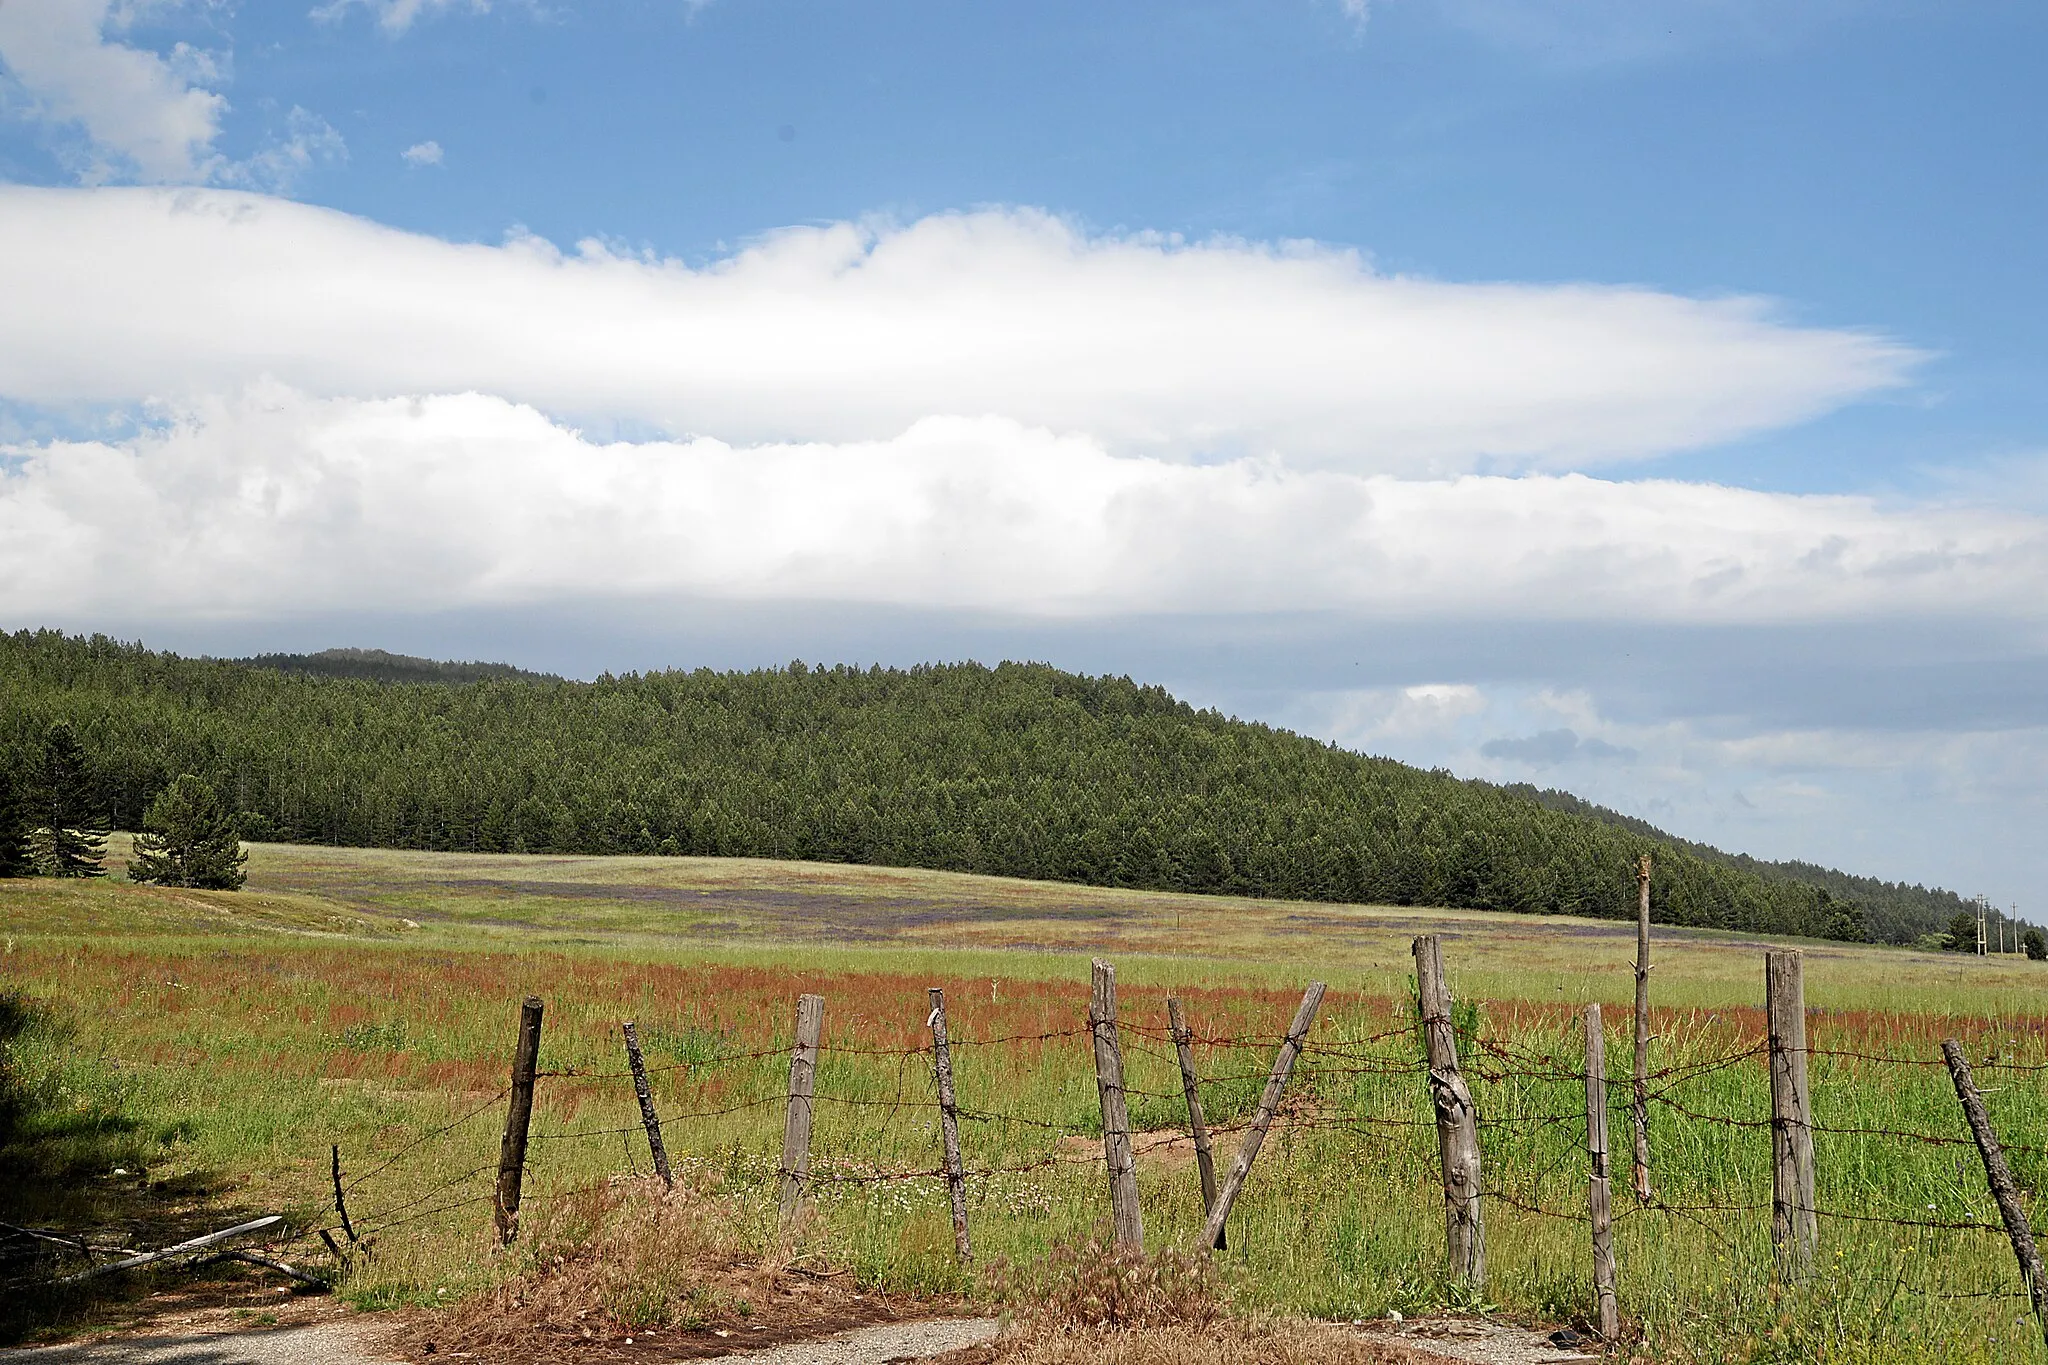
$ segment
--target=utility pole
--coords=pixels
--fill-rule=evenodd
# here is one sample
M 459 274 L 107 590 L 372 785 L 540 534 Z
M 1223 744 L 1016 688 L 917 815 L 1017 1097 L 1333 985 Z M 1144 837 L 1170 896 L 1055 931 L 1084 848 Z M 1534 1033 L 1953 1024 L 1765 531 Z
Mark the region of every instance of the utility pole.
M 1977 898 L 1977 952 L 1980 957 L 1987 955 L 1987 937 L 1986 928 L 1987 898 L 1980 894 Z

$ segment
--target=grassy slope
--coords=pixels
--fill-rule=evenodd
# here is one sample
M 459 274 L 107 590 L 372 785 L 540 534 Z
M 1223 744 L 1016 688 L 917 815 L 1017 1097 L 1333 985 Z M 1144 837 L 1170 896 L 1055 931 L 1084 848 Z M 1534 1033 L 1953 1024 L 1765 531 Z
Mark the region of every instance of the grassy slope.
M 1130 1021 L 1153 1020 L 1166 984 L 1190 998 L 1200 1027 L 1270 1034 L 1310 974 L 1333 984 L 1321 1036 L 1366 1037 L 1400 1025 L 1410 936 L 1441 931 L 1460 997 L 1487 1001 L 1490 1032 L 1520 1049 L 1568 1053 L 1572 1005 L 1628 999 L 1632 935 L 1609 922 L 1127 893 L 952 874 L 742 860 L 481 856 L 256 846 L 245 893 L 188 893 L 108 883 L 0 882 L 5 978 L 57 1022 L 24 1028 L 12 1046 L 15 1077 L 32 1092 L 24 1154 L 38 1167 L 0 1199 L 12 1214 L 86 1223 L 147 1222 L 171 1204 L 318 1216 L 329 1140 L 358 1170 L 489 1098 L 501 1084 L 512 1003 L 529 988 L 549 998 L 548 1068 L 615 1069 L 616 1020 L 640 1017 L 658 1066 L 760 1046 L 785 1031 L 789 999 L 802 988 L 828 995 L 828 1043 L 885 1048 L 917 1045 L 926 983 L 948 986 L 957 1037 L 1072 1029 L 1092 952 L 1117 958 Z M 1824 1227 L 1835 1262 L 1820 1296 L 1769 1305 L 1758 1215 L 1718 1219 L 1728 1234 L 1626 1219 L 1620 1229 L 1625 1301 L 1666 1321 L 1690 1359 L 1711 1360 L 1701 1341 L 1751 1342 L 1725 1358 L 1912 1360 L 1936 1345 L 1953 1360 L 2015 1360 L 2002 1301 L 1943 1304 L 1912 1294 L 2002 1285 L 2012 1277 L 1996 1241 Z M 1310 1130 L 1270 1143 L 1234 1234 L 1250 1293 L 1266 1301 L 1344 1317 L 1439 1304 L 1440 1208 L 1427 1184 L 1433 1141 L 1425 1125 L 1358 1137 Z M 1807 944 L 1817 1043 L 1923 1054 L 1943 1031 L 2029 1059 L 2042 1053 L 2041 968 L 1887 949 Z M 1761 941 L 1697 932 L 1659 931 L 1659 1064 L 1745 1046 L 1757 1030 Z M 943 1215 L 921 1187 L 898 1184 L 829 1192 L 816 1237 L 824 1251 L 894 1285 L 951 1284 Z M 1832 1137 L 1823 1144 L 1823 1203 L 1991 1216 L 1956 1149 L 1906 1150 Z M 1100 1216 L 1100 1166 L 1082 1137 L 1073 1164 L 988 1182 L 974 1205 L 983 1255 L 1030 1255 Z M 1086 1134 L 1095 1089 L 1077 1042 L 959 1054 L 964 1105 L 1041 1115 Z M 488 1205 L 470 1204 L 393 1236 L 353 1291 L 369 1302 L 461 1291 L 505 1272 L 476 1241 Z M 1569 1313 L 1581 1286 L 1583 1227 L 1493 1205 L 1497 1299 L 1523 1313 Z M 1657 1139 L 1666 1193 L 1679 1202 L 1751 1202 L 1768 1196 L 1764 1134 L 1670 1126 Z M 1956 1125 L 1942 1075 L 1821 1067 L 1815 1088 L 1828 1120 L 1946 1132 Z M 771 1175 L 778 1116 L 772 1107 L 675 1127 L 670 1141 L 687 1170 L 756 1190 Z M 1531 1201 L 1566 1209 L 1582 1198 L 1568 1131 L 1540 1123 L 1488 1130 L 1490 1170 Z M 489 1113 L 371 1180 L 356 1197 L 369 1219 L 492 1154 Z M 820 1108 L 820 1158 L 919 1169 L 932 1161 L 920 1124 L 880 1125 L 875 1109 Z M 780 1058 L 659 1075 L 664 1111 L 778 1092 Z M 629 1126 L 632 1101 L 616 1082 L 555 1080 L 535 1119 L 544 1133 Z M 535 1199 L 620 1169 L 631 1135 L 537 1143 Z M 819 1093 L 921 1104 L 925 1081 L 893 1060 L 827 1055 Z M 1327 1077 L 1322 1102 L 1420 1121 L 1412 1077 Z M 1175 1123 L 1171 1065 L 1134 1037 L 1132 1082 L 1141 1127 Z M 1160 1164 L 1143 1174 L 1153 1238 L 1190 1234 L 1186 1168 Z M 1747 1066 L 1708 1076 L 1686 1101 L 1712 1113 L 1758 1112 L 1762 1068 Z M 1481 1088 L 1486 1113 L 1572 1113 L 1573 1084 Z M 969 1161 L 1021 1165 L 1047 1150 L 1043 1133 L 972 1126 Z M 2012 1139 L 2040 1146 L 2048 1103 L 2029 1079 L 1995 1098 Z M 1208 1075 L 1257 1075 L 1264 1055 L 1219 1051 L 1203 1058 Z M 1211 1096 L 1224 1117 L 1248 1101 L 1250 1082 Z
M 255 844 L 249 890 L 271 900 L 358 918 L 360 932 L 395 932 L 433 947 L 552 947 L 654 958 L 711 951 L 728 960 L 785 961 L 791 943 L 831 945 L 834 959 L 902 971 L 917 966 L 1004 977 L 1085 979 L 1087 955 L 1118 957 L 1124 979 L 1158 983 L 1295 982 L 1312 969 L 1338 987 L 1377 995 L 1406 993 L 1415 934 L 1444 934 L 1447 959 L 1463 995 L 1479 999 L 1621 1004 L 1632 1000 L 1633 926 L 1604 920 L 1449 909 L 1349 905 L 1119 890 L 936 871 L 746 859 L 445 854 Z M 2045 972 L 2017 957 L 1984 961 L 1955 954 L 1806 941 L 1808 999 L 1817 1007 L 2000 1016 L 2037 1010 Z M 1761 949 L 1775 937 L 1656 927 L 1657 1003 L 1708 1008 L 1761 1002 Z

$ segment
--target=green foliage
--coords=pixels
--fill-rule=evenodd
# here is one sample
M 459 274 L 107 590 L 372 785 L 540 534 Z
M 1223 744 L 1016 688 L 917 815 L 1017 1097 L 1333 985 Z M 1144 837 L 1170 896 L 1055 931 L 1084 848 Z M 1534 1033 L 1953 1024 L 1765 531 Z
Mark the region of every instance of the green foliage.
M 188 772 L 182 775 L 152 801 L 144 817 L 144 832 L 137 836 L 128 872 L 130 880 L 176 887 L 239 890 L 245 882 L 244 860 L 235 823 L 227 814 L 210 784 Z
M 1975 952 L 1977 945 L 1977 920 L 1974 914 L 1967 912 L 1957 912 L 1949 922 L 1945 945 L 1948 951 L 1959 952 Z
M 69 724 L 60 719 L 50 727 L 43 741 L 39 787 L 43 839 L 38 858 L 46 875 L 69 878 L 104 876 L 106 821 L 94 787 L 94 776 L 85 748 Z
M 266 654 L 230 661 L 247 666 L 310 676 L 357 679 L 376 682 L 462 684 L 487 679 L 561 682 L 555 675 L 532 672 L 502 663 L 437 661 L 375 649 L 337 648 L 310 654 Z
M 2028 927 L 2021 936 L 2021 943 L 2027 957 L 2031 960 L 2040 961 L 2048 958 L 2048 938 L 2044 938 L 2041 929 Z
M 1127 678 L 1074 676 L 1043 665 L 787 668 L 741 674 L 673 671 L 579 683 L 516 678 L 424 685 L 307 676 L 159 653 L 109 640 L 24 631 L 0 641 L 0 753 L 23 748 L 36 727 L 70 721 L 92 739 L 91 800 L 129 829 L 178 773 L 204 777 L 243 824 L 279 841 L 443 850 L 763 856 L 955 870 L 1123 887 L 1334 901 L 1437 905 L 1624 918 L 1634 914 L 1636 855 L 1654 853 L 1653 914 L 1660 923 L 1858 939 L 1871 931 L 1861 896 L 1794 877 L 1517 791 L 1346 751 L 1296 734 L 1201 711 Z M 1886 933 L 1900 942 L 1939 926 L 1954 896 L 1922 892 L 1917 919 L 1888 911 Z
M 30 794 L 14 765 L 0 755 L 0 877 L 20 877 L 34 872 L 31 836 L 33 828 Z

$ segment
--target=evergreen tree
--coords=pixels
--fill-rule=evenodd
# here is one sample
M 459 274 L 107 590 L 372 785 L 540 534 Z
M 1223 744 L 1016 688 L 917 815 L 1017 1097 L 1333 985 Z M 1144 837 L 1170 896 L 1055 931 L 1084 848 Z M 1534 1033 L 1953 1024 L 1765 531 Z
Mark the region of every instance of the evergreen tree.
M 95 807 L 89 763 L 82 745 L 69 725 L 60 721 L 49 730 L 43 748 L 39 801 L 47 838 L 44 853 L 48 875 L 70 878 L 103 877 L 106 833 L 103 814 Z
M 2048 958 L 2048 938 L 2044 938 L 2041 929 L 2029 926 L 2022 935 L 2021 940 L 2026 956 L 2031 960 L 2040 961 Z
M 1977 944 L 1977 917 L 1971 912 L 1960 912 L 1953 916 L 1946 934 L 1946 950 L 1956 952 L 1975 952 Z
M 29 793 L 11 764 L 0 762 L 0 877 L 17 877 L 30 875 L 34 872 L 31 837 L 33 823 L 29 805 Z
M 131 881 L 181 887 L 238 890 L 245 882 L 245 854 L 241 851 L 237 829 L 210 785 L 190 773 L 182 775 L 151 802 L 144 820 L 145 831 L 136 837 L 128 875 Z

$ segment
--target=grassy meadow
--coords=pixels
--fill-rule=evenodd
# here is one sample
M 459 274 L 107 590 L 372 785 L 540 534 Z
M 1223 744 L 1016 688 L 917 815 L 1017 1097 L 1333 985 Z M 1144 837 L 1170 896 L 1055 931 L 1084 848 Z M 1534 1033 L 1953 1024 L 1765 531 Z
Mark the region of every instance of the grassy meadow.
M 649 1165 L 618 1043 L 619 1020 L 638 1019 L 680 1178 L 731 1199 L 738 1235 L 769 1245 L 793 998 L 806 990 L 827 998 L 813 1158 L 818 1204 L 799 1246 L 897 1289 L 978 1293 L 978 1278 L 955 1267 L 938 1157 L 924 990 L 944 985 L 954 1039 L 977 1261 L 1028 1261 L 1093 1230 L 1108 1214 L 1085 1018 L 1090 954 L 1117 962 L 1148 1244 L 1192 1240 L 1201 1214 L 1162 1001 L 1179 994 L 1197 1031 L 1212 1123 L 1248 1116 L 1274 1044 L 1311 976 L 1331 985 L 1288 1104 L 1233 1217 L 1224 1265 L 1248 1303 L 1344 1319 L 1488 1306 L 1532 1320 L 1569 1321 L 1589 1308 L 1580 1006 L 1608 1005 L 1610 1066 L 1625 1073 L 1633 927 L 1611 922 L 1122 892 L 931 872 L 737 860 L 433 854 L 256 845 L 245 892 L 205 894 L 105 883 L 0 882 L 8 1146 L 0 1218 L 86 1228 L 221 1227 L 242 1212 L 287 1212 L 300 1235 L 329 1222 L 329 1144 L 341 1145 L 353 1218 L 377 1240 L 341 1286 L 361 1306 L 451 1302 L 527 1266 L 528 1247 L 495 1252 L 489 1199 L 517 1001 L 531 991 L 547 1001 L 543 1071 L 536 1111 L 525 1217 L 536 1226 L 592 1185 Z M 1817 1136 L 1822 1253 L 1809 1283 L 1781 1286 L 1770 1271 L 1768 1085 L 1760 1056 L 1763 941 L 1701 931 L 1658 932 L 1652 1145 L 1660 1209 L 1636 1209 L 1617 1181 L 1619 1295 L 1651 1358 L 1686 1361 L 2025 1361 L 2045 1358 L 1972 1148 L 1856 1131 Z M 1824 1054 L 1833 1049 L 1934 1063 L 1942 1036 L 1962 1036 L 1974 1058 L 2026 1065 L 2048 1061 L 2047 966 L 1813 942 L 1805 947 L 1816 1120 L 1822 1127 L 1965 1136 L 1945 1070 Z M 1412 1028 L 1410 938 L 1441 933 L 1484 1129 L 1490 1281 L 1481 1297 L 1445 1279 L 1434 1131 Z M 1994 1066 L 1978 1075 L 2023 1186 L 2048 1178 L 2048 1077 Z M 1615 1110 L 1611 1144 L 1627 1152 L 1626 1112 Z

